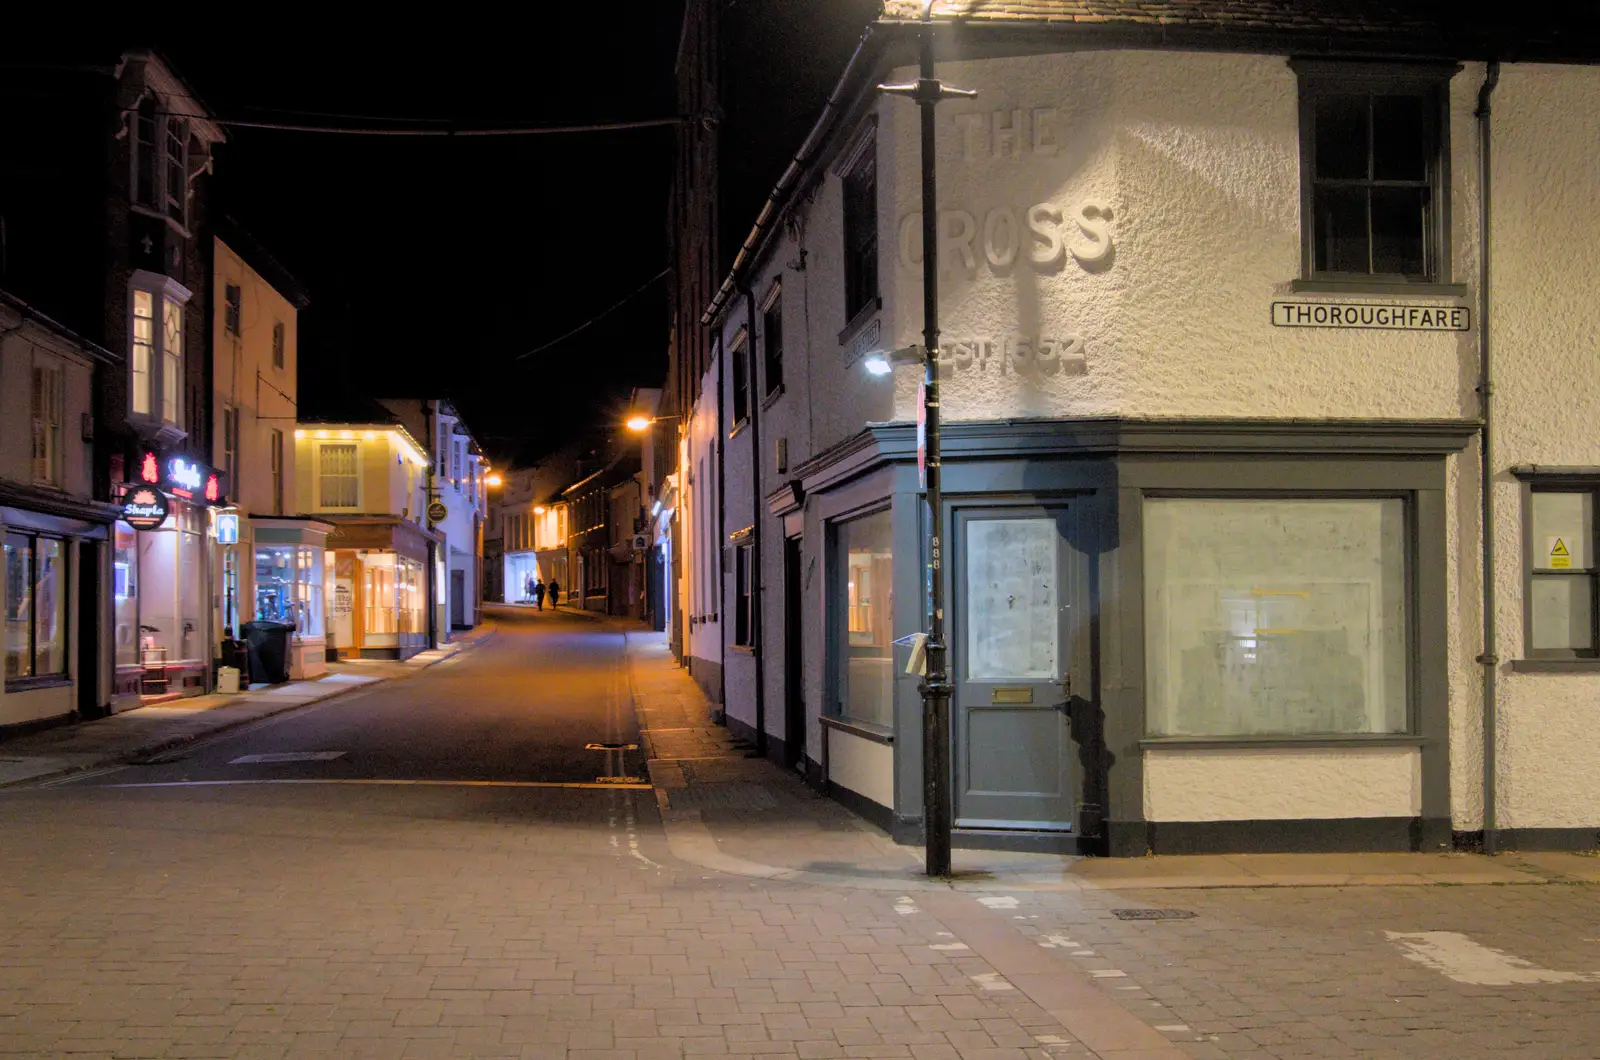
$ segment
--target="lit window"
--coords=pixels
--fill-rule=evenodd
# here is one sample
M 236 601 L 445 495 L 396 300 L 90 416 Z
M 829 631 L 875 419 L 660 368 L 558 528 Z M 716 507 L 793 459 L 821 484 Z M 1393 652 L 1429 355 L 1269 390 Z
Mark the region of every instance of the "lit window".
M 359 503 L 359 478 L 357 462 L 357 446 L 353 444 L 325 444 L 319 447 L 319 492 L 322 508 L 357 508 Z
M 163 422 L 181 426 L 182 405 L 181 400 L 183 377 L 183 305 L 167 297 L 163 302 L 162 389 L 162 416 Z
M 843 626 L 837 676 L 839 714 L 861 722 L 888 727 L 893 725 L 894 675 L 892 637 L 893 608 L 892 587 L 892 517 L 887 510 L 838 524 L 835 556 L 841 561 L 836 577 L 842 582 L 841 607 L 834 620 Z
M 133 310 L 131 408 L 135 414 L 148 415 L 152 410 L 152 388 L 154 348 L 154 303 L 152 293 L 144 290 L 134 290 L 133 295 Z

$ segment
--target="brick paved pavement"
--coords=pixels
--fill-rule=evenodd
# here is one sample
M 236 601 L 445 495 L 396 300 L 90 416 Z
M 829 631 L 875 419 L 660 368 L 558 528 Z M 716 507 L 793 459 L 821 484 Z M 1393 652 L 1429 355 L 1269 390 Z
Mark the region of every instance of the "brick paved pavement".
M 885 1057 L 915 1060 L 1159 1060 L 1279 1057 L 1599 1057 L 1600 891 L 1579 885 L 1112 891 L 892 890 L 724 875 L 673 858 L 650 791 L 466 785 L 109 787 L 106 779 L 0 795 L 0 1056 L 533 1057 L 542 1060 L 689 1060 L 694 1057 Z M 703 741 L 683 775 L 684 789 L 754 783 L 779 811 L 704 798 L 694 814 L 781 824 L 810 806 L 776 784 L 750 780 L 753 763 L 714 735 L 678 733 L 663 705 L 645 738 Z M 1477 987 L 1410 958 L 1389 932 L 1456 932 L 1564 980 Z M 317 707 L 305 731 L 327 733 L 336 715 L 415 716 L 431 690 L 474 686 L 488 699 L 522 687 L 489 672 L 517 653 L 508 647 L 394 686 L 401 701 Z M 1116 920 L 1112 909 L 1149 905 L 1189 909 L 1194 919 L 1153 923 Z M 256 736 L 247 733 L 183 766 L 201 774 Z M 839 849 L 901 856 L 852 825 Z M 473 724 L 473 704 L 454 693 L 436 712 L 451 724 Z M 291 740 L 293 714 L 258 738 Z

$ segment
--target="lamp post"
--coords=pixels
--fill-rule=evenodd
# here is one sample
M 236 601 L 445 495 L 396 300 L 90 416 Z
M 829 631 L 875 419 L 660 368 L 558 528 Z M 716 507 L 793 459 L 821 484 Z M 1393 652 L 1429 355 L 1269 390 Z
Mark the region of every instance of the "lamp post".
M 922 409 L 924 425 L 926 492 L 929 514 L 929 589 L 925 678 L 919 687 L 923 700 L 923 752 L 925 871 L 931 878 L 951 875 L 950 702 L 952 690 L 945 637 L 939 387 L 937 363 L 939 342 L 935 107 L 942 98 L 975 96 L 976 92 L 948 87 L 935 77 L 933 0 L 926 0 L 919 37 L 919 78 L 915 83 L 879 86 L 884 93 L 911 97 L 920 108 L 921 189 L 924 320 Z

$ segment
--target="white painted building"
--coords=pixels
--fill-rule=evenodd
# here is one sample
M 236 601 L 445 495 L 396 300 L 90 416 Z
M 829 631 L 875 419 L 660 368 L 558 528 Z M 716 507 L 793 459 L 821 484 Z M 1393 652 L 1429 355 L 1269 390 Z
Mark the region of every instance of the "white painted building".
M 0 728 L 103 713 L 111 703 L 113 666 L 111 528 L 119 509 L 94 497 L 92 451 L 93 392 L 97 374 L 123 372 L 122 360 L 7 294 L 0 292 L 0 538 L 4 561 L 0 566 L 0 595 L 4 601 L 3 679 L 0 683 Z
M 211 513 L 209 536 L 215 643 L 244 636 L 243 625 L 255 620 L 293 624 L 287 672 L 295 680 L 326 672 L 327 639 L 324 556 L 330 523 L 299 513 L 294 437 L 298 411 L 298 312 L 310 303 L 305 291 L 262 245 L 233 225 L 226 225 L 226 238 L 213 237 L 211 252 L 212 286 L 212 465 L 224 473 L 230 504 Z
M 952 772 L 958 844 L 1139 853 L 1214 850 L 1442 849 L 1455 845 L 1594 848 L 1600 828 L 1600 732 L 1586 723 L 1600 697 L 1594 496 L 1600 487 L 1600 445 L 1584 430 L 1600 412 L 1600 387 L 1588 371 L 1600 323 L 1585 261 L 1600 252 L 1600 159 L 1593 133 L 1600 74 L 1579 38 L 1549 40 L 1502 25 L 1441 27 L 1360 4 L 1311 21 L 1281 4 L 1184 5 L 1155 23 L 1144 5 L 1050 2 L 1000 6 L 936 2 L 941 78 L 979 94 L 939 104 L 937 137 L 947 616 L 954 680 Z M 922 340 L 918 109 L 872 86 L 914 80 L 917 3 L 889 2 L 706 316 L 720 352 L 688 432 L 684 518 L 690 655 L 725 685 L 727 722 L 905 840 L 921 831 L 921 702 L 902 639 L 923 628 L 928 570 L 916 427 L 921 369 L 881 357 Z M 1490 452 L 1492 579 L 1484 586 L 1481 453 L 1485 412 L 1494 419 Z M 1512 48 L 1523 61 L 1496 64 L 1483 39 Z
M 482 590 L 481 565 L 483 524 L 488 502 L 484 480 L 489 464 L 451 403 L 439 400 L 434 415 L 435 447 L 434 451 L 436 500 L 445 506 L 445 516 L 432 524 L 444 534 L 446 545 L 445 582 L 439 598 L 447 604 L 441 627 L 441 641 L 448 639 L 449 631 L 471 629 L 481 620 Z

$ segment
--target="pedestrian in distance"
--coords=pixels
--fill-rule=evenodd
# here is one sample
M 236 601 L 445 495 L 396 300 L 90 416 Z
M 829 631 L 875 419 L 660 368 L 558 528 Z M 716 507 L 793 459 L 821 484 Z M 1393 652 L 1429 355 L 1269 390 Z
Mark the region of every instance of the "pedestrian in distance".
M 553 610 L 558 608 L 560 596 L 560 584 L 553 578 L 547 588 L 548 595 L 552 605 Z
M 533 589 L 533 598 L 537 609 L 542 611 L 544 599 L 546 594 L 546 587 L 542 580 L 537 580 Z
M 532 601 L 535 579 L 535 575 L 530 574 L 525 580 L 523 602 L 528 602 Z

